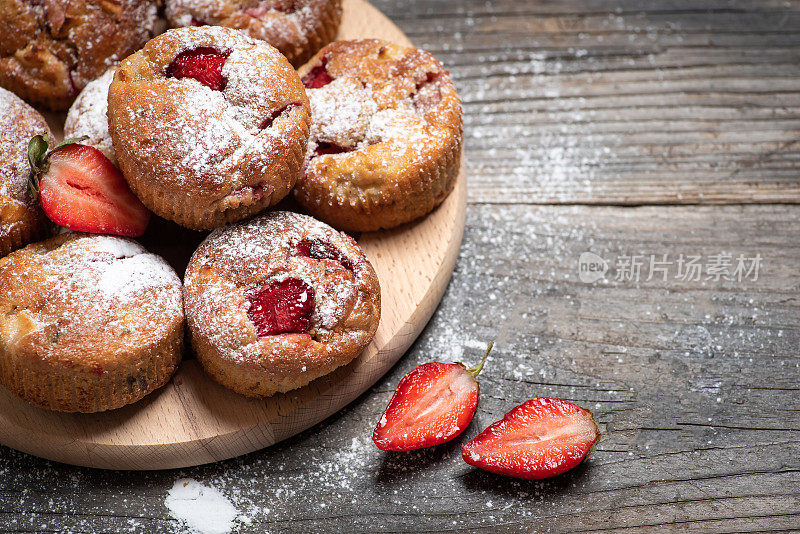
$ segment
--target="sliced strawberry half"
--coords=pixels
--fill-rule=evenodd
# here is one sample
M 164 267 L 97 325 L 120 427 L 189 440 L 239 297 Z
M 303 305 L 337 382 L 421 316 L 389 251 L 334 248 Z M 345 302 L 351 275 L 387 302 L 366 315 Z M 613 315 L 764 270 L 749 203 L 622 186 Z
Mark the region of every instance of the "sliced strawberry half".
M 104 154 L 95 148 L 68 140 L 47 153 L 48 141 L 46 137 L 36 136 L 29 143 L 29 158 L 32 168 L 29 185 L 31 190 L 38 198 L 44 212 L 55 224 L 78 231 L 137 237 L 144 233 L 150 218 L 150 212 L 130 190 L 121 173 Z
M 492 424 L 476 437 L 462 447 L 462 456 L 467 463 L 488 471 L 503 475 L 526 479 L 539 479 L 551 477 L 565 472 L 573 468 L 583 460 L 600 437 L 597 425 L 590 412 L 568 401 L 556 398 L 537 398 L 528 401 L 508 412 L 503 419 Z
M 480 386 L 475 378 L 480 372 L 491 349 L 491 343 L 479 366 L 470 370 L 460 363 L 433 362 L 420 365 L 403 377 L 373 433 L 373 441 L 381 450 L 405 451 L 438 445 L 451 440 L 463 432 L 471 421 L 477 408 Z
M 280 281 L 274 281 L 257 288 L 248 295 L 250 303 L 247 314 L 256 327 L 259 337 L 274 335 L 289 333 L 305 333 L 309 327 L 309 318 L 315 307 L 315 296 L 314 289 L 303 281 L 295 278 L 288 278 Z
M 178 79 L 191 78 L 216 91 L 221 91 L 225 89 L 228 80 L 222 74 L 222 69 L 229 54 L 210 47 L 198 47 L 181 53 L 169 64 L 166 70 L 167 76 Z

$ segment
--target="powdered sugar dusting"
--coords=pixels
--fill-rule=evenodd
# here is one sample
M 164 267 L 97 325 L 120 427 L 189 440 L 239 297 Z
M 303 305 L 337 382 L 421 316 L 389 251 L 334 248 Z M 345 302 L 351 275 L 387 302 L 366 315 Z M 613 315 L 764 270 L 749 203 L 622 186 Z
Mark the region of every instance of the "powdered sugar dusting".
M 72 346 L 80 345 L 82 350 L 103 350 L 110 340 L 137 347 L 168 334 L 183 317 L 182 286 L 179 278 L 163 259 L 150 253 L 133 241 L 111 236 L 67 233 L 19 251 L 0 267 L 9 294 L 1 296 L 14 306 L 15 314 L 6 317 L 8 329 L 13 330 L 18 327 L 34 335 L 59 341 L 42 344 L 42 355 L 61 355 Z
M 235 193 L 246 186 L 257 186 L 268 193 L 287 190 L 287 160 L 280 155 L 302 152 L 306 142 L 303 128 L 306 98 L 295 73 L 275 49 L 229 28 L 205 27 L 172 29 L 149 43 L 142 56 L 145 61 L 154 61 L 149 54 L 157 55 L 162 63 L 184 51 L 209 46 L 226 56 L 221 73 L 226 82 L 221 90 L 216 90 L 191 77 L 173 78 L 157 75 L 151 80 L 135 81 L 137 98 L 115 102 L 110 121 L 126 161 L 133 160 L 147 180 L 191 196 L 204 197 L 196 203 L 197 209 L 217 210 L 237 207 L 242 201 Z M 157 132 L 158 142 L 130 144 L 128 130 L 148 129 Z M 281 114 L 265 128 L 265 122 L 289 103 L 300 104 Z M 153 70 L 166 72 L 168 64 L 152 63 Z M 115 82 L 111 97 L 113 101 L 118 87 Z M 123 62 L 120 69 L 125 71 L 131 63 Z
M 177 280 L 176 274 L 168 264 L 161 258 L 152 254 L 140 254 L 129 257 L 124 257 L 113 263 L 101 274 L 97 287 L 106 297 L 130 298 L 143 289 L 173 286 Z
M 31 78 L 27 83 L 32 99 L 66 106 L 75 93 L 103 73 L 105 69 L 139 48 L 155 34 L 157 24 L 159 0 L 118 0 L 106 3 L 84 2 L 17 2 L 14 6 L 14 17 L 5 17 L 4 32 L 15 35 L 16 43 L 26 43 L 27 49 L 4 51 L 5 59 L 12 58 L 11 70 L 16 70 L 20 79 Z M 49 50 L 43 65 L 43 60 L 29 61 L 30 50 Z
M 357 146 L 365 139 L 371 120 L 378 111 L 378 106 L 372 96 L 371 88 L 362 86 L 358 81 L 351 78 L 338 78 L 327 85 L 317 89 L 307 89 L 313 117 L 311 137 L 313 141 L 308 147 L 311 153 L 319 141 L 332 143 L 348 148 Z
M 267 283 L 293 278 L 302 280 L 315 291 L 316 307 L 311 316 L 311 324 L 316 331 L 330 332 L 337 328 L 351 310 L 358 297 L 359 287 L 368 275 L 367 262 L 352 239 L 309 217 L 289 212 L 275 212 L 242 224 L 216 229 L 201 246 L 192 261 L 202 265 L 213 265 L 223 274 L 223 278 L 242 277 L 232 282 L 243 287 L 244 293 Z M 293 250 L 302 239 L 320 239 L 331 243 L 354 265 L 354 272 L 345 274 L 341 269 L 333 271 L 321 267 L 318 260 L 297 256 Z M 231 298 L 224 287 L 206 286 L 203 290 L 203 297 L 213 309 L 219 309 Z M 186 285 L 193 284 L 193 268 L 187 270 Z M 255 276 L 247 270 L 256 267 L 262 274 Z
M 45 260 L 51 294 L 54 301 L 80 299 L 88 307 L 106 308 L 141 298 L 143 291 L 148 291 L 147 305 L 154 305 L 158 307 L 176 307 L 181 301 L 175 297 L 180 295 L 181 282 L 174 270 L 160 257 L 147 252 L 141 245 L 126 239 L 102 235 L 86 235 L 65 244 L 69 251 L 55 259 Z
M 307 90 L 312 112 L 312 128 L 307 157 L 312 157 L 319 143 L 331 143 L 347 149 L 362 149 L 381 142 L 392 148 L 397 157 L 408 151 L 414 159 L 424 157 L 426 146 L 425 141 L 436 132 L 425 129 L 425 121 L 415 113 L 410 101 L 397 108 L 381 108 L 373 97 L 373 90 L 370 84 L 364 85 L 352 77 L 341 77 L 322 87 Z
M 10 202 L 20 206 L 26 205 L 28 201 L 26 193 L 29 165 L 27 159 L 27 147 L 30 140 L 36 134 L 49 134 L 49 130 L 43 117 L 22 100 L 10 91 L 0 88 L 0 196 L 4 202 Z M 0 224 L 0 235 L 8 229 L 8 222 L 4 216 Z
M 64 138 L 71 138 L 87 135 L 89 137 L 81 143 L 95 147 L 102 152 L 116 165 L 116 157 L 113 147 L 108 125 L 107 111 L 108 107 L 108 90 L 112 82 L 116 68 L 114 67 L 105 72 L 101 77 L 89 83 L 83 90 L 73 104 L 68 113 L 64 127 Z
M 312 36 L 317 36 L 325 24 L 330 24 L 332 0 L 294 0 L 290 2 L 279 0 L 264 0 L 246 3 L 230 1 L 206 0 L 171 0 L 166 7 L 166 15 L 173 27 L 188 26 L 200 23 L 237 28 L 244 34 L 257 39 L 263 40 L 277 48 L 289 57 L 290 61 L 294 61 L 295 55 L 303 53 L 309 46 Z
M 185 293 L 187 316 L 193 337 L 199 337 L 214 348 L 215 354 L 229 364 L 257 362 L 259 366 L 270 367 L 266 362 L 281 362 L 270 376 L 261 380 L 260 384 L 273 384 L 281 391 L 301 386 L 318 376 L 329 373 L 333 367 L 347 363 L 367 345 L 373 336 L 380 315 L 379 304 L 380 291 L 374 271 L 353 239 L 310 217 L 290 212 L 273 212 L 242 223 L 215 230 L 198 248 L 187 267 L 185 282 Z M 315 306 L 309 317 L 308 330 L 294 334 L 259 336 L 254 323 L 248 315 L 251 297 L 264 287 L 288 279 L 297 279 L 314 290 Z M 324 243 L 328 250 L 334 250 L 333 255 L 313 254 L 304 247 L 298 247 L 301 241 Z M 279 380 L 291 385 L 280 385 Z

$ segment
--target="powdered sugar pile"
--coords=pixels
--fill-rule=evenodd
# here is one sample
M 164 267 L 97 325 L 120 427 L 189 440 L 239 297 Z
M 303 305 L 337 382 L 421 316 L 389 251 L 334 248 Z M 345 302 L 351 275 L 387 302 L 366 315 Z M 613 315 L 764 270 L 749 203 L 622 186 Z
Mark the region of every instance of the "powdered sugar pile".
M 89 235 L 76 238 L 41 256 L 39 267 L 45 275 L 46 303 L 40 311 L 39 320 L 43 326 L 66 315 L 77 325 L 97 324 L 99 329 L 107 329 L 110 335 L 123 331 L 137 332 L 146 336 L 158 336 L 175 318 L 182 316 L 182 284 L 175 272 L 161 257 L 149 253 L 137 243 L 113 236 Z
M 113 80 L 116 68 L 110 68 L 101 77 L 89 83 L 83 90 L 73 104 L 68 113 L 64 127 L 64 137 L 68 139 L 88 135 L 88 139 L 80 142 L 96 148 L 105 154 L 116 165 L 116 157 L 109 132 L 107 113 L 108 105 L 108 90 Z
M 316 89 L 307 89 L 307 93 L 311 106 L 313 120 L 311 136 L 314 141 L 309 148 L 312 153 L 317 141 L 326 142 L 349 148 L 354 147 L 364 140 L 373 117 L 378 111 L 378 106 L 373 98 L 371 88 L 362 86 L 357 80 L 347 77 L 336 79 L 324 87 Z
M 122 299 L 131 297 L 143 289 L 159 287 L 168 287 L 175 284 L 177 278 L 176 274 L 168 264 L 161 258 L 152 254 L 144 254 L 140 253 L 133 256 L 124 257 L 111 264 L 103 271 L 97 284 L 97 288 L 107 297 L 116 297 Z
M 82 237 L 67 245 L 74 250 L 73 255 L 66 261 L 60 259 L 58 263 L 49 262 L 47 267 L 52 267 L 53 287 L 59 286 L 54 280 L 67 281 L 74 289 L 80 286 L 88 293 L 85 295 L 87 304 L 101 296 L 104 300 L 124 301 L 132 298 L 143 290 L 156 289 L 180 288 L 180 281 L 172 268 L 160 257 L 149 253 L 137 243 L 117 237 L 100 235 Z
M 172 517 L 178 520 L 194 532 L 202 534 L 225 534 L 231 531 L 239 513 L 232 503 L 215 487 L 204 485 L 193 479 L 181 479 L 176 481 L 169 491 L 164 503 L 169 510 Z

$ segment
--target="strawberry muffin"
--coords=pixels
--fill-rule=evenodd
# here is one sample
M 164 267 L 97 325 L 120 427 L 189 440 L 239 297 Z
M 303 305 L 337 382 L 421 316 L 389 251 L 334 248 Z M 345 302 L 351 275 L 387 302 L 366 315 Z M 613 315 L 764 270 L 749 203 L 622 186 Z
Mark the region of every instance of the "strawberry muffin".
M 236 225 L 216 230 L 197 249 L 187 267 L 184 292 L 187 320 L 193 347 L 206 371 L 218 382 L 246 396 L 263 397 L 297 388 L 350 362 L 364 349 L 374 336 L 380 318 L 380 288 L 373 268 L 353 239 L 308 216 L 287 212 L 273 212 Z
M 172 27 L 211 25 L 230 27 L 241 31 L 254 38 L 264 40 L 278 49 L 296 67 L 304 63 L 322 47 L 334 39 L 341 20 L 342 11 L 341 0 L 167 0 L 166 15 Z
M 182 355 L 184 324 L 180 279 L 164 260 L 148 252 L 135 242 L 118 237 L 68 233 L 26 247 L 0 259 L 0 382 L 15 395 L 37 406 L 67 412 L 94 412 L 117 408 L 136 401 L 166 383 L 175 371 Z
M 390 228 L 423 216 L 440 204 L 453 188 L 460 166 L 462 143 L 462 116 L 460 100 L 448 74 L 433 56 L 424 51 L 372 39 L 340 41 L 327 46 L 300 70 L 312 108 L 312 129 L 303 176 L 294 191 L 296 198 L 311 214 L 341 230 L 364 231 Z
M 248 217 L 274 204 L 288 194 L 298 178 L 307 146 L 310 122 L 308 101 L 298 76 L 286 59 L 274 47 L 229 28 L 202 26 L 170 30 L 147 43 L 143 49 L 129 57 L 119 65 L 109 91 L 108 106 L 109 127 L 118 163 L 132 190 L 155 214 L 192 229 L 210 229 Z
M 36 111 L 14 94 L 0 87 L 0 257 L 30 242 L 43 237 L 51 227 L 27 185 L 30 168 L 27 156 L 28 144 L 31 138 L 37 135 L 51 135 L 45 119 Z
M 0 4 L 0 65 L 0 86 L 7 88 L 30 102 L 55 110 L 65 110 L 88 82 L 98 77 L 113 64 L 141 47 L 154 33 L 157 20 L 157 9 L 160 2 L 156 0 L 117 0 L 113 1 L 61 0 L 32 1 L 27 0 L 3 0 Z
M 91 82 L 82 90 L 70 108 L 64 126 L 64 138 L 75 138 L 87 136 L 81 143 L 99 149 L 113 164 L 118 165 L 109 132 L 107 115 L 108 103 L 108 92 L 115 73 L 116 67 L 111 67 L 102 76 Z

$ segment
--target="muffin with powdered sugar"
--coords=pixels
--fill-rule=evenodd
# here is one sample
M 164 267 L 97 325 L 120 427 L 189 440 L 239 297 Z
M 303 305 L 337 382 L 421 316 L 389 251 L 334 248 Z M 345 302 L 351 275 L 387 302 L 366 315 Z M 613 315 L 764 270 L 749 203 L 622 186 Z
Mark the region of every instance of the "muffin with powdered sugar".
M 117 162 L 109 130 L 107 114 L 108 104 L 108 92 L 115 73 L 116 67 L 111 67 L 103 75 L 89 83 L 81 92 L 69 109 L 64 126 L 64 138 L 71 138 L 88 137 L 80 142 L 97 148 L 116 166 Z
M 462 122 L 461 103 L 449 75 L 432 55 L 421 50 L 372 39 L 336 42 L 324 48 L 300 70 L 312 108 L 312 129 L 303 174 L 294 191 L 295 196 L 309 213 L 341 230 L 364 231 L 391 228 L 424 216 L 442 202 L 453 188 L 460 168 L 462 145 Z
M 185 280 L 185 297 L 187 320 L 193 347 L 205 370 L 218 382 L 246 396 L 263 397 L 301 387 L 353 360 L 373 339 L 380 317 L 380 289 L 374 269 L 353 239 L 310 217 L 290 212 L 272 212 L 213 232 L 194 253 L 187 268 Z
M 175 371 L 182 355 L 184 323 L 181 282 L 172 268 L 160 257 L 149 253 L 137 243 L 119 237 L 73 233 L 66 233 L 28 246 L 0 259 L 0 382 L 15 395 L 40 407 L 67 412 L 94 412 L 113 409 L 136 401 L 166 383 Z
M 85 85 L 99 76 L 114 64 L 140 48 L 156 32 L 160 0 L 118 0 L 111 2 L 96 2 L 84 0 L 50 0 L 46 1 L 4 0 L 0 5 L 0 80 L 0 86 L 10 90 L 29 102 L 55 110 L 66 110 Z
M 307 146 L 310 124 L 308 100 L 298 76 L 286 59 L 274 47 L 228 28 L 205 26 L 170 30 L 147 43 L 144 48 L 120 63 L 109 91 L 108 112 L 109 128 L 119 166 L 134 193 L 157 215 L 194 229 L 210 229 L 246 218 L 276 203 L 289 193 L 297 180 Z
M 37 135 L 51 135 L 46 120 L 35 110 L 14 94 L 0 87 L 0 258 L 14 250 L 46 235 L 51 227 L 36 199 L 29 189 L 28 184 L 30 165 L 28 161 L 28 144 L 31 138 Z
M 166 6 L 166 16 L 173 27 L 208 25 L 223 26 L 237 29 L 254 38 L 263 40 L 276 47 L 296 67 L 302 65 L 316 52 L 335 38 L 342 16 L 342 0 L 168 0 Z

